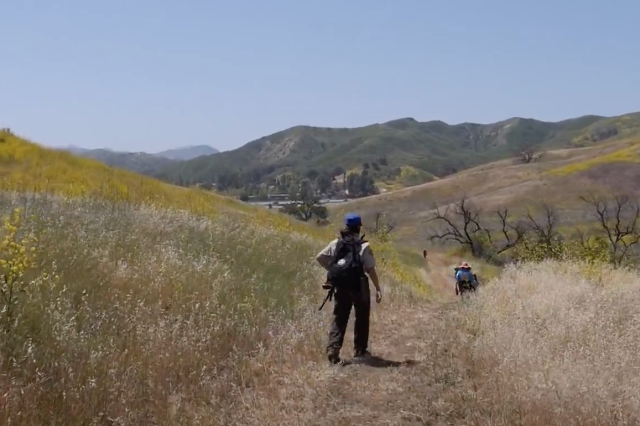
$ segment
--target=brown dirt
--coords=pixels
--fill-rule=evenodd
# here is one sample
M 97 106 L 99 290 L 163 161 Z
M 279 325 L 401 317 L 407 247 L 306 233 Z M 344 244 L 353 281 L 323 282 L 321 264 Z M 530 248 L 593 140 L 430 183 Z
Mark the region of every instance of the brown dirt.
M 259 395 L 247 400 L 247 411 L 241 414 L 235 423 L 241 425 L 396 425 L 451 424 L 454 419 L 450 413 L 448 375 L 456 361 L 448 352 L 443 338 L 445 325 L 440 316 L 450 303 L 398 300 L 385 300 L 379 305 L 373 303 L 370 343 L 373 359 L 364 365 L 350 364 L 343 366 L 332 366 L 324 358 L 311 362 L 307 361 L 292 369 L 283 370 L 280 377 L 271 378 L 272 383 L 280 383 L 279 391 L 269 396 Z M 448 262 L 440 254 L 430 254 L 429 265 L 423 269 L 423 275 L 433 287 L 438 301 L 455 301 Z M 350 357 L 353 338 L 353 313 L 341 355 Z M 244 416 L 251 413 L 251 418 Z

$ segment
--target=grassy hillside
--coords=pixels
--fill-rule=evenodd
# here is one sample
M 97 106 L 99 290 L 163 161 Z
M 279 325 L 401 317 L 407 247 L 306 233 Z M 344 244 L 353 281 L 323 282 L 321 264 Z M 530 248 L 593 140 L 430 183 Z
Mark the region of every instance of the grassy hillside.
M 615 137 L 620 137 L 640 129 L 640 113 L 611 118 L 588 116 L 553 123 L 521 118 L 515 118 L 493 124 L 467 123 L 452 125 L 439 121 L 421 122 L 408 118 L 357 128 L 325 128 L 298 126 L 252 141 L 238 149 L 169 166 L 157 172 L 157 176 L 172 182 L 194 183 L 201 182 L 216 182 L 221 175 L 239 174 L 238 180 L 244 184 L 261 182 L 287 170 L 305 171 L 313 169 L 330 173 L 338 166 L 346 170 L 361 167 L 363 163 L 386 163 L 390 168 L 409 166 L 439 177 L 449 175 L 469 167 L 508 157 L 524 147 L 535 145 L 543 149 L 576 146 L 587 146 Z
M 591 220 L 589 208 L 578 198 L 593 193 L 603 195 L 622 193 L 640 198 L 640 190 L 636 184 L 640 179 L 640 137 L 632 136 L 581 148 L 561 149 L 546 152 L 539 162 L 528 164 L 519 164 L 511 160 L 503 160 L 470 169 L 426 184 L 329 206 L 330 212 L 334 215 L 353 210 L 362 211 L 365 220 L 372 221 L 376 212 L 384 211 L 397 225 L 393 232 L 403 243 L 416 248 L 428 245 L 427 237 L 439 224 L 430 221 L 435 204 L 444 207 L 466 196 L 476 206 L 491 214 L 494 210 L 507 207 L 517 214 L 522 214 L 526 208 L 539 209 L 539 204 L 544 201 L 556 207 L 564 226 L 571 228 L 576 224 Z
M 203 211 L 213 211 L 224 208 L 242 209 L 247 207 L 230 199 L 203 192 L 172 186 L 132 172 L 110 167 L 96 160 L 79 157 L 64 151 L 46 149 L 36 144 L 9 134 L 0 132 L 0 190 L 58 194 L 66 196 L 95 197 L 105 199 L 135 203 L 151 203 L 169 207 L 181 207 Z
M 520 424 L 525 426 L 579 424 L 586 417 L 598 424 L 636 423 L 640 414 L 634 403 L 635 378 L 625 373 L 637 366 L 637 318 L 629 314 L 638 303 L 638 281 L 633 273 L 577 262 L 532 264 L 509 270 L 486 286 L 474 304 L 433 304 L 436 291 L 443 302 L 453 301 L 450 258 L 433 252 L 427 266 L 417 252 L 397 251 L 379 239 L 372 240 L 384 292 L 383 304 L 373 306 L 370 348 L 375 356 L 369 365 L 330 367 L 322 355 L 331 309 L 318 312 L 324 275 L 312 259 L 335 231 L 290 221 L 287 217 L 204 192 L 176 187 L 63 152 L 51 151 L 4 133 L 0 145 L 0 287 L 0 328 L 0 424 L 211 425 L 432 424 Z M 349 331 L 343 350 L 347 356 L 353 335 Z M 548 172 L 568 164 L 557 160 Z

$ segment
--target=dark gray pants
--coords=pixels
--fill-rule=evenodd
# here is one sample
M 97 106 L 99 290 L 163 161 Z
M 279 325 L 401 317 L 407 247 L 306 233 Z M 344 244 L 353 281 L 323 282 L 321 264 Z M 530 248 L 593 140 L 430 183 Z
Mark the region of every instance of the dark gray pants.
M 330 329 L 327 350 L 329 354 L 339 352 L 343 344 L 346 331 L 352 307 L 355 311 L 354 338 L 354 355 L 368 350 L 370 310 L 371 306 L 369 284 L 367 276 L 362 278 L 360 285 L 361 289 L 359 294 L 336 290 L 334 297 L 333 320 Z

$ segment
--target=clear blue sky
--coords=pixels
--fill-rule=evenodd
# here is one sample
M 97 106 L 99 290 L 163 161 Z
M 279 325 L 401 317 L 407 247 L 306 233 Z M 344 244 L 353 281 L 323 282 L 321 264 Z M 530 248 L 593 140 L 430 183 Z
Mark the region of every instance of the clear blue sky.
M 42 144 L 153 151 L 190 144 L 209 144 L 225 151 L 252 140 L 295 125 L 353 127 L 404 117 L 426 120 L 492 122 L 516 116 L 558 120 L 586 114 L 615 115 L 640 110 L 640 1 L 627 0 L 366 0 L 56 0 L 4 0 L 0 5 L 0 125 Z

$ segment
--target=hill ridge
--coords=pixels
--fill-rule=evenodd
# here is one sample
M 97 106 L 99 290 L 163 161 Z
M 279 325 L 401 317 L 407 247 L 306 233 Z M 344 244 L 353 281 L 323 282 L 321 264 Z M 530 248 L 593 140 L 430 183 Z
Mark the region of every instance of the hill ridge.
M 554 122 L 547 122 L 531 118 L 517 117 L 486 124 L 469 122 L 450 124 L 440 120 L 420 121 L 407 117 L 351 128 L 337 128 L 303 125 L 294 126 L 253 140 L 240 147 L 211 156 L 205 156 L 177 164 L 170 164 L 154 172 L 154 176 L 173 183 L 187 184 L 228 182 L 230 178 L 237 181 L 236 189 L 256 187 L 265 184 L 272 185 L 278 175 L 291 172 L 303 175 L 311 169 L 331 174 L 337 168 L 348 170 L 359 168 L 365 163 L 389 163 L 385 172 L 388 176 L 402 166 L 410 166 L 434 176 L 446 176 L 471 167 L 510 157 L 525 147 L 532 146 L 542 150 L 590 145 L 635 132 L 640 131 L 640 111 L 617 116 L 608 117 L 586 115 Z

